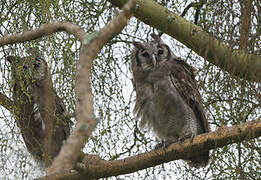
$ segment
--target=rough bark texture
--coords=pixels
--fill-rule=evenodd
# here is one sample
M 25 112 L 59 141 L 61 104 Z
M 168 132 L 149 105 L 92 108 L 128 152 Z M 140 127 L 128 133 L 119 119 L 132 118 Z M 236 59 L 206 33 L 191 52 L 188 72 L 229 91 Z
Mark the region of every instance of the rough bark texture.
M 252 4 L 251 6 L 252 0 L 242 0 L 240 1 L 241 9 L 241 18 L 240 35 L 240 39 L 239 37 L 240 45 L 240 50 L 245 50 L 246 52 L 248 45 L 248 39 L 250 28 L 251 18 L 251 14 Z

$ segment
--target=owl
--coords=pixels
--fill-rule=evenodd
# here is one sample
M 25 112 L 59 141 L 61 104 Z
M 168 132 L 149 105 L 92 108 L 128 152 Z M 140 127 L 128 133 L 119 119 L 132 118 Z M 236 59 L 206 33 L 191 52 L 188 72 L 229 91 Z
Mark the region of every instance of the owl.
M 53 93 L 54 97 L 55 116 L 53 124 L 54 124 L 54 132 L 52 132 L 52 141 L 51 158 L 54 159 L 54 157 L 58 155 L 64 140 L 66 140 L 70 132 L 70 121 L 66 115 L 66 108 L 61 98 L 57 94 L 53 86 L 47 63 L 38 51 L 32 49 L 28 51 L 31 55 L 23 58 L 11 56 L 7 56 L 7 61 L 11 64 L 12 84 L 13 88 L 14 112 L 17 124 L 20 129 L 23 138 L 28 151 L 32 154 L 35 159 L 42 161 L 43 159 L 43 145 L 46 132 L 47 134 L 45 118 L 46 120 L 46 108 L 48 108 L 46 102 L 50 93 Z
M 131 67 L 133 74 L 133 83 L 136 94 L 136 100 L 134 110 L 136 117 L 140 119 L 140 127 L 151 130 L 167 145 L 171 143 L 183 141 L 187 138 L 192 138 L 196 135 L 209 132 L 210 130 L 204 111 L 200 94 L 198 90 L 195 78 L 195 72 L 194 68 L 181 59 L 174 55 L 168 45 L 163 42 L 159 36 L 152 34 L 153 41 L 146 43 L 134 42 L 134 49 L 131 54 Z M 207 166 L 209 159 L 209 150 L 189 159 L 184 159 L 192 166 L 197 168 Z

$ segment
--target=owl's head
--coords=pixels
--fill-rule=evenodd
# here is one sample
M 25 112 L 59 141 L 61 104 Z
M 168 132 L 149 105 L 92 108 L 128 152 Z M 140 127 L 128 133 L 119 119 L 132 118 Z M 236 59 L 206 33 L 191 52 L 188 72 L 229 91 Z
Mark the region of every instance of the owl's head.
M 13 75 L 16 80 L 21 81 L 26 81 L 29 83 L 31 83 L 33 81 L 38 81 L 44 79 L 46 75 L 47 71 L 47 64 L 40 54 L 38 53 L 29 51 L 31 55 L 22 58 L 15 56 L 9 56 L 5 59 L 11 64 L 11 70 Z
M 28 71 L 27 72 L 31 73 L 32 77 L 33 80 L 38 81 L 42 80 L 46 77 L 47 69 L 47 64 L 43 58 L 39 55 L 33 55 L 23 58 L 25 62 L 23 68 Z
M 131 55 L 132 67 L 133 70 L 140 69 L 144 71 L 151 71 L 155 70 L 158 65 L 164 62 L 170 60 L 173 55 L 168 45 L 165 44 L 158 35 L 152 34 L 151 35 L 153 39 L 153 40 L 147 43 L 134 42 L 134 47 L 135 47 Z

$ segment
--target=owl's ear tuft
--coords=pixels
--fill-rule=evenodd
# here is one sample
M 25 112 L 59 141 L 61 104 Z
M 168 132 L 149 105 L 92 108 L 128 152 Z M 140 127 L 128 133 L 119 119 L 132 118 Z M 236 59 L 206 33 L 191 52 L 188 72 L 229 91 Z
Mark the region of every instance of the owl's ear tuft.
M 160 36 L 157 35 L 153 33 L 152 32 L 151 36 L 155 41 L 160 42 L 162 41 L 160 37 Z
M 39 57 L 41 57 L 41 54 L 39 50 L 37 49 L 39 48 L 29 48 L 28 50 L 27 48 L 27 53 L 34 56 Z
M 144 45 L 140 42 L 133 42 L 133 44 L 136 48 L 140 49 L 144 49 Z

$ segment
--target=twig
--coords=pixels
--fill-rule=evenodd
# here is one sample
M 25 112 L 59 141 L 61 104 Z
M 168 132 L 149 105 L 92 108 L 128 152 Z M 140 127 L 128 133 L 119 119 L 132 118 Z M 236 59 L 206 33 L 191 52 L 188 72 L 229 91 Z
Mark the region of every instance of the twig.
M 43 25 L 39 28 L 35 30 L 30 31 L 26 31 L 20 34 L 18 34 L 7 36 L 0 38 L 0 47 L 8 44 L 10 45 L 16 43 L 24 43 L 25 41 L 29 41 L 33 40 L 52 34 L 56 32 L 64 31 L 70 34 L 72 34 L 78 39 L 81 41 L 82 41 L 83 36 L 85 33 L 83 29 L 76 25 L 71 23 L 65 22 L 54 22 L 56 23 L 47 24 Z

